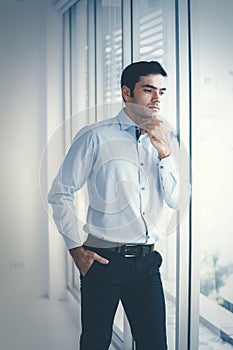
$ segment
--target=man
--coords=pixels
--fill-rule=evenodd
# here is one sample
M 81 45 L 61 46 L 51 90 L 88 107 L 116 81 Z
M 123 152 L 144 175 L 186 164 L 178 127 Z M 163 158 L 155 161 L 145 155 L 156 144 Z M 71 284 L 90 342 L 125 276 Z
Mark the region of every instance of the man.
M 171 145 L 175 138 L 174 134 L 168 130 L 166 122 L 162 120 L 159 115 L 161 101 L 166 90 L 166 72 L 157 61 L 148 62 L 142 61 L 127 66 L 122 73 L 121 82 L 122 95 L 125 106 L 116 117 L 84 127 L 77 135 L 67 154 L 49 193 L 49 201 L 52 205 L 56 224 L 81 275 L 81 308 L 82 332 L 79 345 L 81 350 L 107 350 L 111 342 L 113 319 L 120 299 L 121 300 L 130 324 L 137 350 L 160 350 L 167 349 L 165 318 L 165 307 L 163 291 L 159 270 L 162 260 L 160 253 L 156 249 L 156 238 L 158 222 L 162 214 L 164 202 L 173 209 L 177 205 L 179 194 L 179 179 L 177 167 L 172 154 Z M 89 201 L 86 222 L 83 228 L 88 235 L 84 243 L 77 229 L 78 219 L 73 205 L 74 193 L 80 190 L 87 183 Z

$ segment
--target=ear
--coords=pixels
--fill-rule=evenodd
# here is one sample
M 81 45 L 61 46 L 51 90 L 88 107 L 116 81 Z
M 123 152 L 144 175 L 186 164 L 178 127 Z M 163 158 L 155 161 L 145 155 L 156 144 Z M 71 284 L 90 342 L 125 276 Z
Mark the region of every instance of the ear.
M 121 90 L 122 90 L 122 96 L 125 101 L 128 102 L 131 96 L 130 92 L 130 88 L 124 85 Z

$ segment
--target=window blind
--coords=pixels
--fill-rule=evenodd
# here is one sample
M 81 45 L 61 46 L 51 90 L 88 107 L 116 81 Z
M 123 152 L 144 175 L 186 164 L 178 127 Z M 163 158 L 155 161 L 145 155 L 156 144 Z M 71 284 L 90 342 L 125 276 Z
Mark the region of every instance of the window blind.
M 80 1 L 81 0 L 54 0 L 54 5 L 57 11 L 61 12 L 59 13 L 64 13 L 66 11 L 72 6 L 76 3 Z

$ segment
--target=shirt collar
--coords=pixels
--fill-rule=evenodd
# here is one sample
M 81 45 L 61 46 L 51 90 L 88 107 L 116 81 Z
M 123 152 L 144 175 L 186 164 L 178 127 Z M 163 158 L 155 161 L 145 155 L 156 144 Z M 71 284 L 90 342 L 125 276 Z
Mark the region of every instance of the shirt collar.
M 136 127 L 137 125 L 137 124 L 133 122 L 133 121 L 126 113 L 123 107 L 122 109 L 118 115 L 117 117 L 118 117 L 119 124 L 122 130 L 126 130 L 133 126 Z

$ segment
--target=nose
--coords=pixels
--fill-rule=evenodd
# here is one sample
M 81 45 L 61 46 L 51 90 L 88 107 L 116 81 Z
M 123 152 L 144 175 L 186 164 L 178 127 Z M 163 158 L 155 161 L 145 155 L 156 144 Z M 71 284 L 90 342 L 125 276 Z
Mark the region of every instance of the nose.
M 154 90 L 154 92 L 152 96 L 152 102 L 160 102 L 161 96 L 158 90 Z

